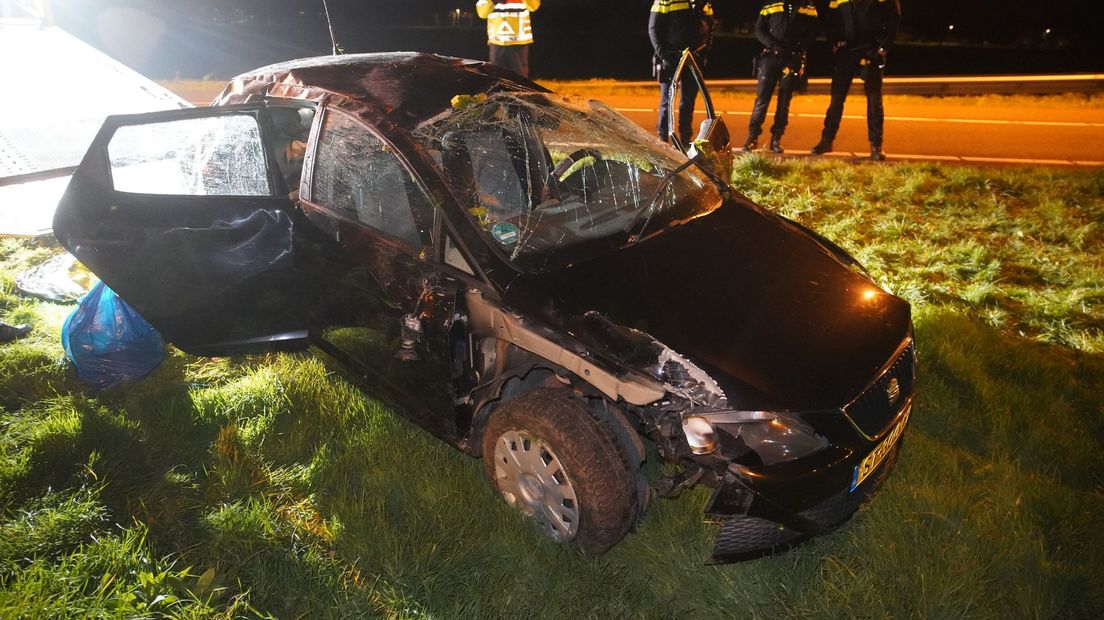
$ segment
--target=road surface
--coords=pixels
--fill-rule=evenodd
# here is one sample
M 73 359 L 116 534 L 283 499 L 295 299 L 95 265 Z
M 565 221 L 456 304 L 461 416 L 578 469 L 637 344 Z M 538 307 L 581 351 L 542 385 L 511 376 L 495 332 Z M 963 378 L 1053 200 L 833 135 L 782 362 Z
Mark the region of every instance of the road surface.
M 898 158 L 979 163 L 1008 163 L 1104 166 L 1104 107 L 1061 105 L 1057 98 L 1040 98 L 1038 104 L 1027 107 L 1000 104 L 1000 98 L 988 98 L 994 103 L 979 106 L 979 99 L 898 97 L 886 96 L 885 103 L 884 149 L 891 159 Z M 805 154 L 818 140 L 829 98 L 825 95 L 796 95 L 791 104 L 790 123 L 782 141 L 789 154 Z M 848 98 L 840 131 L 834 144 L 837 157 L 869 154 L 865 116 L 865 100 L 859 84 Z M 750 95 L 714 96 L 714 107 L 723 114 L 735 145 L 741 145 L 747 134 L 747 125 L 754 97 Z M 599 98 L 636 122 L 650 129 L 655 125 L 658 88 L 655 96 L 612 95 Z M 773 101 L 760 141 L 761 148 L 766 148 L 774 110 Z M 699 100 L 697 119 L 704 118 Z
M 1083 100 L 1068 102 L 1058 95 L 1033 99 L 1019 97 L 1006 100 L 999 97 L 923 97 L 886 95 L 885 150 L 891 160 L 897 159 L 1067 166 L 1104 166 L 1104 106 Z M 789 124 L 783 142 L 788 154 L 805 155 L 818 139 L 829 97 L 815 94 L 794 96 Z M 844 118 L 832 155 L 846 157 L 865 156 L 869 151 L 865 121 L 865 100 L 858 79 L 844 109 Z M 613 94 L 585 87 L 579 93 L 600 99 L 649 130 L 655 126 L 658 88 L 651 94 Z M 715 93 L 714 105 L 725 117 L 735 145 L 743 144 L 754 98 L 751 94 Z M 222 89 L 223 83 L 188 83 L 177 86 L 164 84 L 184 98 L 201 105 L 209 101 Z M 774 109 L 773 103 L 759 143 L 766 146 Z M 1031 103 L 1015 105 L 1006 101 Z M 698 118 L 702 118 L 700 100 Z

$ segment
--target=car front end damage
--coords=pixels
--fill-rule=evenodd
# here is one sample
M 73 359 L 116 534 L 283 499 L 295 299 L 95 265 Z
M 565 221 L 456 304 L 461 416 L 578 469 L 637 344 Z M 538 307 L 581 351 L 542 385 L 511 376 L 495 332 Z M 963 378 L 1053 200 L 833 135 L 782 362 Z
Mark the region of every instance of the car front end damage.
M 656 342 L 656 377 L 669 389 L 663 399 L 636 409 L 663 460 L 681 465 L 679 473 L 661 478 L 653 484 L 658 495 L 671 497 L 698 483 L 715 489 L 704 510 L 707 519 L 721 524 L 710 562 L 721 563 L 752 558 L 782 550 L 818 534 L 828 533 L 846 522 L 878 489 L 894 465 L 911 412 L 915 379 L 915 348 L 911 333 L 861 392 L 845 406 L 814 411 L 781 411 L 741 410 L 730 408 L 716 381 L 677 353 Z
M 720 524 L 710 564 L 750 559 L 775 552 L 842 526 L 878 489 L 894 465 L 911 412 L 915 379 L 915 348 L 911 330 L 856 394 L 840 406 L 801 410 L 736 408 L 726 394 L 740 391 L 731 380 L 710 373 L 645 332 L 622 327 L 596 311 L 586 312 L 570 331 L 574 336 L 552 329 L 470 291 L 465 304 L 473 337 L 526 352 L 525 363 L 506 364 L 514 371 L 488 370 L 487 377 L 496 377 L 499 388 L 510 376 L 524 380 L 534 367 L 553 365 L 548 385 L 566 384 L 577 394 L 615 405 L 636 433 L 650 439 L 661 460 L 678 467 L 650 483 L 655 497 L 675 497 L 699 483 L 714 489 L 704 511 L 706 520 Z M 502 391 L 485 390 L 482 403 L 502 397 Z
M 574 342 L 569 345 L 590 364 L 604 364 L 608 375 L 621 379 L 647 377 L 661 387 L 662 395 L 646 403 L 617 396 L 619 389 L 600 389 L 654 445 L 661 459 L 678 470 L 651 483 L 659 496 L 673 496 L 699 483 L 715 489 L 705 511 L 709 520 L 721 523 L 712 562 L 727 562 L 768 554 L 839 527 L 874 493 L 894 464 L 911 410 L 916 370 L 909 304 L 877 286 L 850 257 L 805 230 L 742 200 L 731 200 L 699 217 L 668 227 L 650 241 L 627 244 L 610 258 L 580 262 L 565 269 L 513 278 L 502 301 Z
M 915 348 L 909 336 L 867 388 L 850 403 L 840 409 L 810 412 L 733 411 L 684 416 L 682 426 L 688 442 L 700 445 L 687 459 L 703 471 L 703 479 L 716 488 L 704 512 L 722 523 L 711 560 L 721 562 L 754 557 L 793 545 L 811 536 L 826 533 L 842 525 L 877 490 L 894 464 L 911 411 L 915 376 Z

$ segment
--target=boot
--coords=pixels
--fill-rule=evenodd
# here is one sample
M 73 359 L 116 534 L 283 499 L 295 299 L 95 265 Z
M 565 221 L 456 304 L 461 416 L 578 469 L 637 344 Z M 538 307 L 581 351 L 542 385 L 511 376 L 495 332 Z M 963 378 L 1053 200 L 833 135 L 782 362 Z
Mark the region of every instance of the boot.
M 769 147 L 770 151 L 777 154 L 782 154 L 784 150 L 781 144 L 781 136 L 772 136 Z
M 833 141 L 823 138 L 815 145 L 811 148 L 810 153 L 814 155 L 821 155 L 833 151 Z
M 749 136 L 741 148 L 741 151 L 748 153 L 754 151 L 758 146 L 758 141 L 757 137 Z
M 871 144 L 870 160 L 875 161 L 881 162 L 886 160 L 886 156 L 882 149 L 880 145 Z
M 24 337 L 31 331 L 31 326 L 27 324 L 11 325 L 0 321 L 0 342 L 5 342 Z

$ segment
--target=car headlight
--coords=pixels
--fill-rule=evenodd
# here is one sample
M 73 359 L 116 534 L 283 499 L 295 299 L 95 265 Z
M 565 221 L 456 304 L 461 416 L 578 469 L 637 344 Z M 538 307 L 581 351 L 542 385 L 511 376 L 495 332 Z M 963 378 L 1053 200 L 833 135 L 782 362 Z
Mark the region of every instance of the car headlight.
M 720 446 L 716 431 L 721 430 L 734 437 L 739 438 L 758 455 L 765 466 L 795 460 L 827 447 L 827 439 L 819 435 L 810 427 L 792 414 L 761 411 L 726 411 L 722 412 L 711 412 L 686 416 L 683 421 L 683 431 L 694 454 L 711 454 Z
M 704 416 L 686 416 L 682 423 L 684 433 L 692 452 L 699 455 L 710 454 L 716 450 L 718 443 L 714 427 Z

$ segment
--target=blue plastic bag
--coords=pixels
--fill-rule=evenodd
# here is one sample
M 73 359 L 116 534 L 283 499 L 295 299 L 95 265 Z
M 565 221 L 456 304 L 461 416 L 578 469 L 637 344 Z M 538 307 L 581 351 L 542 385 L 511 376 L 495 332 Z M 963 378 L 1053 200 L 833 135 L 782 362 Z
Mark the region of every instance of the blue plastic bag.
M 62 342 L 67 356 L 76 366 L 78 377 L 83 381 L 99 389 L 106 389 L 121 382 L 141 378 L 153 371 L 161 362 L 164 356 L 164 343 L 159 333 L 113 291 L 99 281 L 79 302 L 77 307 L 67 318 L 62 328 Z

